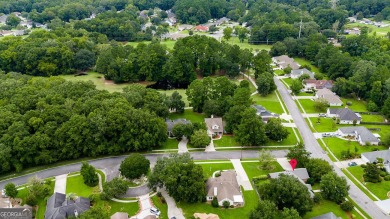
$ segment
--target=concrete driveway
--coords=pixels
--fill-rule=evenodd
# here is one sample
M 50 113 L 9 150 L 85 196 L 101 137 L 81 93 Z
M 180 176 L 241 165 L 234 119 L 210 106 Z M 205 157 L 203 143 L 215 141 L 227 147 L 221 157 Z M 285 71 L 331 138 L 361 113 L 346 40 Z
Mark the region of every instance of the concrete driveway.
M 165 189 L 161 189 L 158 191 L 160 191 L 162 195 L 165 199 L 166 202 L 168 206 L 168 218 L 176 217 L 176 219 L 185 219 L 182 209 L 177 207 L 176 203 L 173 198 L 168 195 Z
M 131 217 L 131 219 L 143 219 L 148 216 L 150 215 L 154 215 L 150 212 L 150 208 L 153 207 L 149 196 L 148 194 L 140 197 L 139 198 L 140 208 L 140 212 L 136 215 Z
M 66 188 L 67 178 L 67 174 L 63 174 L 63 175 L 56 176 L 55 179 L 55 183 L 54 192 L 56 192 L 66 194 Z
M 288 171 L 292 171 L 292 168 L 287 158 L 278 158 L 276 159 L 277 161 L 281 166 L 284 170 Z
M 179 142 L 178 147 L 178 153 L 184 153 L 188 152 L 187 146 L 188 140 L 186 137 L 183 137 L 181 141 Z
M 239 185 L 243 186 L 244 190 L 248 191 L 249 190 L 253 190 L 252 184 L 251 184 L 246 172 L 245 171 L 241 163 L 240 159 L 231 159 L 231 161 L 237 174 L 237 178 Z

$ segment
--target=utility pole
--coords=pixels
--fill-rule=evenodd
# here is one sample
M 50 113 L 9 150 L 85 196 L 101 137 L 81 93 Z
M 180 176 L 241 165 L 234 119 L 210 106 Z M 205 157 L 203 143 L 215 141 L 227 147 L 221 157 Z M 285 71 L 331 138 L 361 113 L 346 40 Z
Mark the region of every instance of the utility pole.
M 300 26 L 299 33 L 299 37 L 298 38 L 302 37 L 301 36 L 302 26 L 302 19 L 301 17 Z

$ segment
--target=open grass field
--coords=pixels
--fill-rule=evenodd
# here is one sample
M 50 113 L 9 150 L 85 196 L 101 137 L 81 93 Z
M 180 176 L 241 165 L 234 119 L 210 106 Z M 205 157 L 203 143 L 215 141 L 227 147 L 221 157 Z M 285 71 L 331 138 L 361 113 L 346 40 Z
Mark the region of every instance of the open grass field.
M 167 139 L 167 140 L 162 147 L 158 148 L 155 149 L 159 150 L 175 149 L 178 149 L 178 143 L 179 143 L 176 139 L 172 139 L 171 138 Z
M 192 123 L 197 122 L 204 122 L 205 115 L 200 113 L 195 112 L 194 113 L 192 109 L 186 109 L 183 114 L 173 113 L 172 112 L 169 116 L 169 118 L 173 120 L 176 119 L 180 118 L 184 118 L 191 121 Z
M 327 111 L 325 110 L 326 111 L 321 111 L 317 110 L 314 106 L 314 100 L 310 99 L 298 99 L 300 100 L 295 100 L 297 101 L 301 104 L 304 109 L 306 113 L 324 113 Z M 298 105 L 299 108 L 302 112 L 302 110 L 299 104 Z
M 375 32 L 377 36 L 385 36 L 389 31 L 390 33 L 390 26 L 384 27 L 379 27 L 372 25 L 365 24 L 359 23 L 349 23 L 345 25 L 345 29 L 357 27 L 359 28 L 364 27 L 368 27 L 369 35 L 374 35 Z M 389 23 L 385 21 L 384 21 L 384 23 Z
M 288 86 L 291 86 L 293 79 L 291 78 L 286 78 L 282 79 Z
M 376 196 L 380 199 L 383 200 L 389 198 L 387 195 L 388 192 L 390 192 L 390 181 L 383 181 L 379 183 L 376 183 L 364 182 L 363 173 L 364 175 L 364 170 L 362 167 L 358 166 L 353 166 L 355 167 L 350 167 L 349 166 L 348 171 L 361 182 L 364 183 L 365 187 L 368 189 Z
M 80 175 L 76 175 L 72 176 L 68 176 L 67 181 L 66 188 L 66 192 L 67 194 L 72 193 L 76 195 L 76 196 L 87 197 L 95 191 L 99 191 L 99 190 L 98 186 L 94 187 L 90 187 L 85 184 L 84 185 L 83 177 Z
M 248 218 L 251 211 L 257 206 L 259 198 L 254 190 L 250 191 L 243 191 L 243 194 L 245 203 L 244 207 L 237 208 L 233 209 L 215 208 L 210 205 L 212 204 L 204 203 L 196 203 L 192 204 L 186 203 L 178 203 L 178 208 L 182 208 L 185 218 L 189 218 L 195 213 L 211 213 L 216 214 L 222 219 L 231 219 L 244 218 Z
M 340 207 L 340 206 L 333 202 L 326 200 L 322 200 L 322 201 L 314 206 L 311 212 L 309 212 L 302 218 L 305 219 L 309 219 L 320 215 L 325 214 L 329 212 L 333 212 L 336 216 L 340 217 L 343 219 L 350 219 L 350 215 L 342 210 Z M 362 218 L 354 209 L 353 211 L 349 213 L 354 214 L 356 219 L 360 219 Z
M 354 141 L 349 141 L 334 137 L 329 137 L 331 138 L 324 138 L 324 142 L 337 158 L 341 160 L 341 152 L 349 149 L 351 152 L 355 152 L 355 146 L 358 150 L 357 153 L 360 154 L 366 152 L 370 152 L 374 149 L 384 150 L 388 148 L 384 146 L 361 146 L 358 142 Z
M 161 46 L 162 45 L 164 45 L 169 49 L 173 49 L 174 45 L 175 45 L 176 41 L 172 40 L 164 40 L 160 41 Z M 150 41 L 144 41 L 140 42 L 127 42 L 126 45 L 130 45 L 134 47 L 138 47 L 136 46 L 141 43 L 147 44 L 149 44 L 152 42 Z
M 362 118 L 362 121 L 367 122 L 384 122 L 385 120 L 385 118 L 381 115 L 369 115 L 361 114 Z
M 339 126 L 341 127 L 342 125 L 337 125 L 333 119 L 331 118 L 321 118 L 319 119 L 320 123 L 318 123 L 318 118 L 311 117 L 309 118 L 313 125 L 317 133 L 318 132 L 332 132 L 337 130 Z M 348 126 L 350 126 L 349 124 Z
M 230 170 L 234 169 L 233 164 L 229 161 L 227 161 L 223 163 L 209 163 L 197 164 L 200 165 L 202 167 L 204 174 L 204 176 L 206 179 L 212 177 L 212 175 L 215 171 L 226 170 Z
M 274 71 L 275 74 L 280 76 L 285 75 L 284 71 L 279 69 Z
M 258 94 L 252 96 L 252 98 L 255 104 L 260 105 L 261 105 L 267 109 L 268 111 L 279 114 L 283 114 L 284 112 L 280 102 L 279 103 L 276 92 L 274 92 L 264 97 Z
M 243 40 L 245 41 L 242 43 L 239 41 L 238 37 L 233 37 L 228 41 L 224 41 L 230 44 L 237 45 L 242 49 L 252 49 L 254 51 L 267 50 L 268 52 L 271 48 L 272 46 L 270 43 L 269 45 L 265 44 L 253 45 L 255 44 L 249 44 L 247 40 Z

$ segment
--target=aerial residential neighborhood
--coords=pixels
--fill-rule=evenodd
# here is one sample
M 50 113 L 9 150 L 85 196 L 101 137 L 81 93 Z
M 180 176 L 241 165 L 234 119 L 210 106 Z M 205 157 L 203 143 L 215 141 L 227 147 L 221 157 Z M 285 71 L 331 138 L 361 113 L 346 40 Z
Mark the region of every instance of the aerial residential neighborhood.
M 25 218 L 48 219 L 80 218 L 85 219 L 305 219 L 384 219 L 390 217 L 390 0 L 313 1 L 153 0 L 144 1 L 112 0 L 100 1 L 78 0 L 0 0 L 0 215 L 17 215 Z

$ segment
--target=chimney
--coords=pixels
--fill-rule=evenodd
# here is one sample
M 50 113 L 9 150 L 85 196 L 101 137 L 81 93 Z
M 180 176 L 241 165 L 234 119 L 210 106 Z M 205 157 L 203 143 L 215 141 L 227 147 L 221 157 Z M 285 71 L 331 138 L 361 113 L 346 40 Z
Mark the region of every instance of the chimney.
M 214 187 L 214 195 L 216 198 L 217 194 L 217 187 Z

